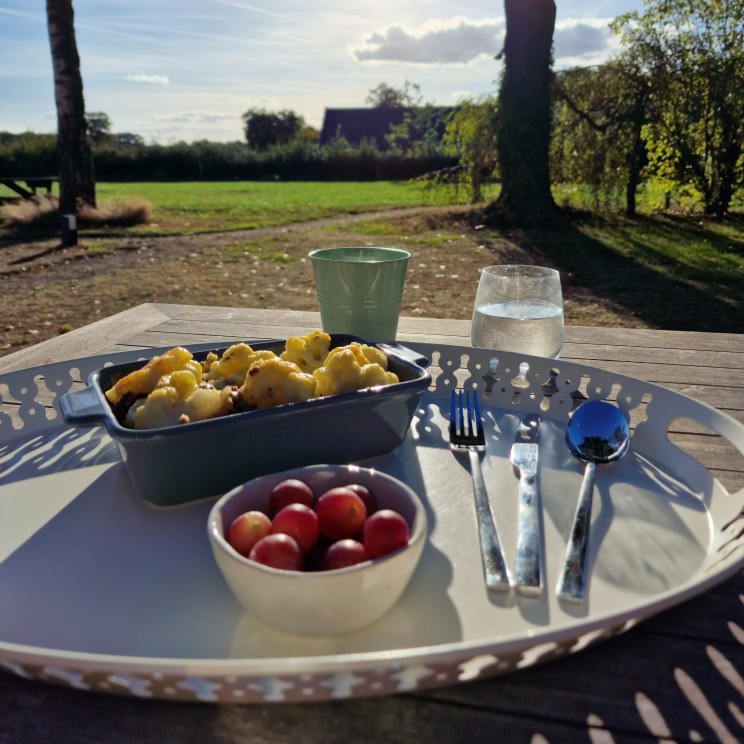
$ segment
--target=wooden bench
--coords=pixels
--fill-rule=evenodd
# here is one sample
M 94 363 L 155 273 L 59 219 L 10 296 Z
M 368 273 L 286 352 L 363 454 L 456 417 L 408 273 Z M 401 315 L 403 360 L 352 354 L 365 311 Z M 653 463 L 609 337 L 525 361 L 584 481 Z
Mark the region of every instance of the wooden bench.
M 60 180 L 55 176 L 46 176 L 44 177 L 0 177 L 0 184 L 4 185 L 24 199 L 31 199 L 37 195 L 37 189 L 45 189 L 47 196 L 51 196 L 52 192 L 53 184 Z M 25 184 L 25 188 L 21 184 Z

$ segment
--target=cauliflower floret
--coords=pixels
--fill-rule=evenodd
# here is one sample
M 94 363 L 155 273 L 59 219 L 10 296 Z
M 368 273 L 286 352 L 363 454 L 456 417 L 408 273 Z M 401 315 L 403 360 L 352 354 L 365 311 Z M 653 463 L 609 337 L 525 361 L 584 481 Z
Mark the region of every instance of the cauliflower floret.
M 242 386 L 249 368 L 256 360 L 275 358 L 274 352 L 267 350 L 254 350 L 248 345 L 244 343 L 239 343 L 231 346 L 223 352 L 222 357 L 218 359 L 215 354 L 207 356 L 205 371 L 205 379 L 217 388 L 232 386 Z
M 394 373 L 386 371 L 381 365 L 375 362 L 369 362 L 362 350 L 362 345 L 355 343 L 345 347 L 340 347 L 332 351 L 327 358 L 324 366 L 316 370 L 313 374 L 317 382 L 317 395 L 329 395 L 354 391 L 371 386 L 392 384 L 399 382 L 398 378 Z
M 285 350 L 281 355 L 282 360 L 293 362 L 304 372 L 312 373 L 322 365 L 329 352 L 331 340 L 330 335 L 324 332 L 316 330 L 303 337 L 291 337 L 286 340 Z
M 378 349 L 358 342 L 351 342 L 349 345 L 338 347 L 330 351 L 324 363 L 327 364 L 330 357 L 349 349 L 353 354 L 358 364 L 363 366 L 369 363 L 377 364 L 385 370 L 388 370 L 388 360 L 386 355 Z
M 302 372 L 298 366 L 291 362 L 276 358 L 271 359 L 260 359 L 251 366 L 242 387 L 237 392 L 245 405 L 250 408 L 267 408 L 287 403 L 303 401 L 316 396 L 316 382 L 312 375 Z
M 176 347 L 160 355 L 153 358 L 141 368 L 130 373 L 119 380 L 110 389 L 105 392 L 106 397 L 112 404 L 116 405 L 127 395 L 138 397 L 145 397 L 154 390 L 162 377 L 178 370 L 190 370 L 199 383 L 202 379 L 202 369 L 200 364 L 193 360 L 192 354 L 187 350 L 181 347 Z
M 156 388 L 145 398 L 138 399 L 130 408 L 125 419 L 125 425 L 137 429 L 148 429 L 169 426 L 207 419 L 229 414 L 233 411 L 231 390 L 227 388 L 220 390 L 200 382 L 191 370 L 178 370 L 161 378 Z

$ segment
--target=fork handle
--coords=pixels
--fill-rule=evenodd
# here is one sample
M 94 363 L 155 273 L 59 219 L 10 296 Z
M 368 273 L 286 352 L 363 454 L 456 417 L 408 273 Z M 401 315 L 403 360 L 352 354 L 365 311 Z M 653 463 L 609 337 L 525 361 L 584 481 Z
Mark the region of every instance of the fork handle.
M 520 471 L 519 490 L 518 525 L 515 567 L 515 579 L 517 592 L 525 595 L 536 595 L 542 591 L 542 585 L 540 567 L 540 537 L 538 511 L 538 496 L 536 480 L 536 474 L 526 474 Z
M 508 591 L 511 586 L 511 582 L 490 507 L 481 468 L 479 454 L 475 449 L 469 449 L 471 471 L 473 482 L 477 521 L 479 533 L 481 551 L 487 588 L 496 591 Z

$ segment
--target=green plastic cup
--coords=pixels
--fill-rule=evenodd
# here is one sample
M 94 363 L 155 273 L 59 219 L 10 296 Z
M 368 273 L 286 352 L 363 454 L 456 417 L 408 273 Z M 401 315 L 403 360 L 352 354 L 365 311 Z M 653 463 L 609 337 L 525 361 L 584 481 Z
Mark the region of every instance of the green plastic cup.
M 404 281 L 410 254 L 405 250 L 383 247 L 343 247 L 316 250 L 309 253 L 312 262 L 323 330 L 330 334 L 350 334 L 369 341 L 392 341 L 396 338 Z

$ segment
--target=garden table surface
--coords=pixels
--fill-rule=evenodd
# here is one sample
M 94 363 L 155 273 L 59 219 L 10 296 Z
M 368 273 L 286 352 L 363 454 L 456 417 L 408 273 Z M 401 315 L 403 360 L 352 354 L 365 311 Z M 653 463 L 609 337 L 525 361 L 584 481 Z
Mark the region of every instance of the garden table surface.
M 512 673 L 439 688 L 386 696 L 314 703 L 216 704 L 151 700 L 93 693 L 25 679 L 8 671 L 0 671 L 0 741 L 17 742 L 302 742 L 396 742 L 413 741 L 576 742 L 711 741 L 744 741 L 744 577 L 741 570 L 715 588 L 639 624 L 630 631 L 569 656 Z M 744 335 L 599 327 L 567 327 L 562 358 L 657 383 L 708 404 L 744 423 Z M 103 353 L 213 342 L 217 345 L 236 339 L 280 338 L 306 333 L 321 326 L 318 312 L 162 304 L 144 304 L 58 337 L 0 358 L 0 373 Z M 402 316 L 397 340 L 469 346 L 469 321 Z M 721 463 L 712 448 L 700 437 L 700 461 L 712 458 L 710 468 L 731 493 L 744 486 L 744 461 Z

